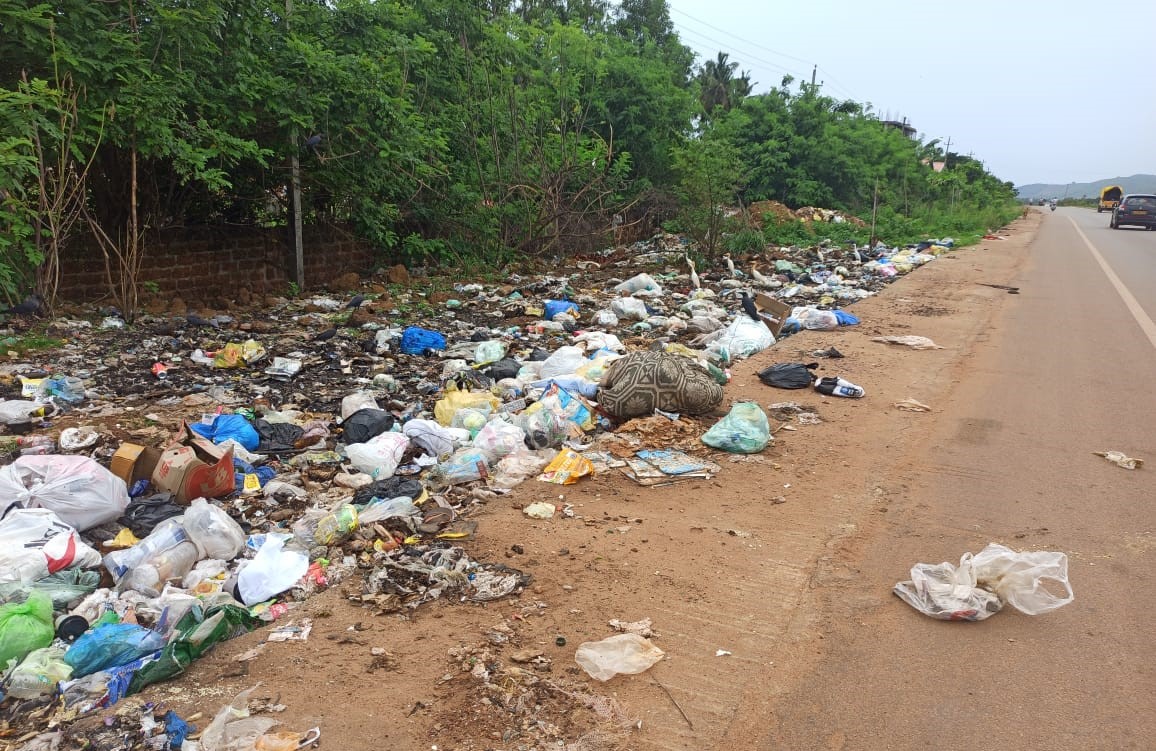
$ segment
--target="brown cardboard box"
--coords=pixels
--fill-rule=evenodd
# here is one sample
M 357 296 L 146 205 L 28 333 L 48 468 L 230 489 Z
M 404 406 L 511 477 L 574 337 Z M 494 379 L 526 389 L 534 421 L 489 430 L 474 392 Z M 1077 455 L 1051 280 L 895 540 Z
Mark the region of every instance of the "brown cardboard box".
M 790 316 L 792 310 L 791 306 L 765 294 L 760 293 L 755 296 L 754 303 L 764 321 L 776 339 L 779 339 L 781 331 L 786 319 Z
M 235 482 L 232 449 L 223 450 L 192 431 L 186 424 L 178 435 L 175 443 L 163 452 L 152 476 L 153 485 L 160 491 L 173 493 L 175 502 L 185 504 L 199 497 L 212 498 L 227 495 L 235 490 Z
M 126 486 L 130 488 L 137 480 L 150 478 L 160 459 L 161 453 L 158 449 L 130 443 L 122 443 L 112 458 L 110 466 L 110 471 L 125 482 Z

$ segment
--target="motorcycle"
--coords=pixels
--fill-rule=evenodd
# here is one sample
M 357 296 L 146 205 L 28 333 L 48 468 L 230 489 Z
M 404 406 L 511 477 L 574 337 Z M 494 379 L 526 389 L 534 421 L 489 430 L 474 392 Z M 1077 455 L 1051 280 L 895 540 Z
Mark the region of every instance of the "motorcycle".
M 1056 203 L 1051 203 L 1050 205 L 1050 209 L 1053 213 L 1055 211 L 1057 207 Z

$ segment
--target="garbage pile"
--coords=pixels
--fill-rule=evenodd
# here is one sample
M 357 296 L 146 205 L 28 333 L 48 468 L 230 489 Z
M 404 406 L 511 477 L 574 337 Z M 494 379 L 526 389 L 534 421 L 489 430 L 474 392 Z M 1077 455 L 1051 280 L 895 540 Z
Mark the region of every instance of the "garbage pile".
M 906 248 L 827 247 L 788 249 L 699 271 L 681 237 L 664 235 L 575 262 L 575 274 L 512 278 L 501 284 L 458 283 L 439 291 L 370 286 L 347 302 L 329 296 L 282 302 L 252 315 L 203 311 L 178 317 L 147 316 L 129 327 L 111 310 L 53 320 L 46 331 L 66 341 L 57 351 L 9 358 L 0 368 L 0 686 L 8 702 L 58 702 L 75 716 L 177 675 L 216 644 L 283 617 L 314 592 L 356 575 L 359 585 L 355 600 L 379 613 L 416 608 L 437 598 L 482 603 L 518 594 L 530 580 L 524 572 L 472 558 L 462 545 L 476 532 L 472 508 L 529 480 L 565 486 L 613 469 L 643 486 L 714 476 L 721 468 L 699 452 L 758 453 L 773 443 L 767 415 L 757 404 L 737 402 L 721 418 L 730 365 L 801 329 L 831 329 L 859 322 L 836 305 L 857 301 L 951 248 L 950 239 Z M 813 381 L 822 393 L 861 398 L 863 389 L 831 377 Z M 545 503 L 527 505 L 527 516 L 567 515 L 568 507 Z

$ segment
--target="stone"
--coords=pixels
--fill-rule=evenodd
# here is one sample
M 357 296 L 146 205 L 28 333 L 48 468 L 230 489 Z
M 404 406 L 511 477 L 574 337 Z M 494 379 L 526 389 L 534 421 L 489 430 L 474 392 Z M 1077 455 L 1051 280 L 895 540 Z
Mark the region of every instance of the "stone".
M 534 648 L 526 648 L 514 652 L 510 657 L 511 661 L 522 664 L 529 663 L 543 655 L 543 650 Z
M 169 312 L 174 315 L 183 316 L 187 314 L 188 310 L 187 305 L 183 299 L 179 297 L 174 297 L 169 306 Z
M 334 279 L 329 286 L 334 290 L 347 290 L 356 288 L 360 286 L 361 278 L 356 272 L 347 272 Z
M 352 311 L 345 324 L 347 327 L 358 328 L 372 321 L 373 317 L 370 312 L 362 308 L 359 308 Z
M 452 299 L 454 296 L 451 292 L 438 291 L 436 292 L 431 292 L 428 296 L 429 303 L 437 305 L 443 304 Z

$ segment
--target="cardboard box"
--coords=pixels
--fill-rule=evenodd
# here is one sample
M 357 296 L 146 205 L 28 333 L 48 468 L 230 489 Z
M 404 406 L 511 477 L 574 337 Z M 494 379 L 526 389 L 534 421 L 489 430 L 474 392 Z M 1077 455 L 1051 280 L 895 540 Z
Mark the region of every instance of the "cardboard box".
M 232 449 L 222 449 L 192 431 L 186 423 L 173 444 L 162 453 L 152 476 L 153 485 L 157 490 L 173 493 L 175 503 L 186 504 L 199 497 L 212 498 L 224 496 L 234 491 L 235 483 Z
M 754 303 L 765 323 L 770 329 L 777 341 L 785 321 L 791 314 L 792 306 L 768 295 L 760 293 L 755 296 Z
M 110 466 L 110 471 L 125 482 L 127 488 L 131 488 L 134 483 L 142 479 L 150 479 L 160 459 L 161 453 L 158 449 L 130 443 L 122 443 L 112 458 Z

